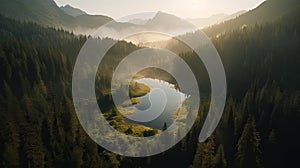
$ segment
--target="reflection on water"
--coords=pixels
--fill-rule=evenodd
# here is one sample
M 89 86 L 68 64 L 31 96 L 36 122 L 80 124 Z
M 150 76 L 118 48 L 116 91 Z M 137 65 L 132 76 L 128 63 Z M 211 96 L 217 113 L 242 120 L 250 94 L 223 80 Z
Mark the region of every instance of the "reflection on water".
M 146 112 L 150 112 L 157 113 L 156 109 L 157 110 L 161 110 L 160 108 L 163 103 L 164 103 L 165 107 L 162 113 L 155 119 L 151 121 L 147 122 L 138 122 L 128 119 L 125 120 L 126 122 L 135 123 L 141 124 L 146 126 L 158 129 L 163 129 L 165 122 L 167 125 L 167 127 L 171 125 L 172 124 L 174 120 L 175 114 L 181 105 L 183 101 L 187 98 L 187 95 L 183 93 L 176 89 L 174 85 L 164 81 L 156 79 L 148 78 L 142 78 L 137 80 L 136 81 L 136 82 L 145 84 L 151 88 L 151 91 L 147 94 L 145 96 L 139 97 L 140 103 L 135 105 L 136 109 L 137 109 L 136 113 L 146 110 L 150 108 L 151 110 Z M 161 92 L 157 91 L 158 89 L 162 91 L 163 91 L 165 96 L 162 96 Z

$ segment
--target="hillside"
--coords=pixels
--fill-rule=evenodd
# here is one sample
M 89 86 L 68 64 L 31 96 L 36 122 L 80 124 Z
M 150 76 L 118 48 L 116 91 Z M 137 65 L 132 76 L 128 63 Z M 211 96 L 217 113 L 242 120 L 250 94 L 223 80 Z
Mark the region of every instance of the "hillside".
M 229 32 L 235 29 L 237 29 L 243 26 L 252 26 L 256 24 L 261 24 L 274 21 L 278 19 L 284 15 L 288 12 L 300 7 L 300 1 L 298 0 L 267 0 L 260 5 L 254 9 L 237 17 L 237 18 L 230 20 L 224 22 L 204 29 L 203 31 L 210 37 L 212 37 L 225 32 Z
M 21 0 L 23 1 L 15 0 L 0 0 L 1 4 L 0 9 L 0 13 L 5 16 L 19 20 L 29 21 L 38 23 L 43 25 L 68 27 L 75 26 L 74 19 L 73 17 L 66 14 L 61 10 L 60 10 L 53 0 Z
M 155 17 L 151 19 L 143 26 L 151 28 L 160 27 L 166 29 L 182 29 L 189 28 L 190 23 L 178 17 L 171 14 L 165 13 L 160 11 L 154 16 Z
M 214 24 L 218 24 L 218 23 L 233 19 L 244 13 L 246 13 L 246 11 L 242 10 L 243 11 L 239 11 L 230 15 L 224 14 L 219 14 L 213 15 L 207 18 L 200 18 L 186 19 L 190 22 L 200 28 L 201 28 L 213 25 Z
M 75 8 L 69 5 L 64 5 L 66 6 L 61 6 L 60 9 L 61 9 L 66 13 L 71 16 L 75 17 L 80 15 L 84 15 L 87 14 L 87 13 L 77 8 Z
M 199 116 L 191 132 L 176 146 L 162 154 L 146 158 L 135 158 L 121 157 L 105 150 L 92 141 L 82 129 L 78 120 L 72 103 L 71 90 L 71 76 L 74 64 L 73 60 L 76 56 L 87 37 L 78 37 L 66 32 L 43 28 L 35 24 L 23 23 L 0 17 L 0 34 L 3 38 L 0 42 L 0 68 L 2 73 L 0 87 L 1 94 L 0 99 L 0 167 L 21 167 L 28 165 L 35 167 L 88 167 L 97 166 L 106 168 L 115 167 L 157 167 L 166 166 L 199 168 L 204 162 L 212 168 L 224 163 L 228 167 L 244 167 L 250 165 L 257 168 L 259 163 L 265 167 L 293 167 L 296 163 L 299 150 L 299 138 L 297 130 L 299 130 L 300 79 L 298 74 L 300 61 L 299 56 L 299 34 L 300 26 L 298 21 L 299 11 L 291 13 L 273 23 L 255 26 L 229 33 L 213 39 L 214 43 L 222 58 L 227 75 L 229 96 L 221 122 L 213 135 L 204 143 L 197 144 L 199 130 L 209 102 L 205 100 L 199 110 Z M 122 56 L 134 51 L 137 47 L 125 42 L 121 42 L 109 52 L 105 68 L 112 68 Z M 100 107 L 109 110 L 104 114 L 110 118 L 112 124 L 117 126 L 128 133 L 135 133 L 135 126 L 129 129 L 120 124 L 120 116 L 110 105 L 109 97 L 104 97 L 105 93 L 97 92 L 104 95 L 99 95 Z M 185 53 L 180 56 L 191 66 L 199 80 L 204 80 L 198 74 L 200 64 L 193 59 L 193 53 Z M 96 89 L 102 90 L 106 87 L 110 87 L 110 78 L 109 73 L 100 73 L 104 75 Z M 249 149 L 254 149 L 260 152 L 248 153 Z M 150 135 L 154 132 L 145 131 L 143 135 Z M 252 158 L 244 162 L 238 162 L 244 158 Z
M 0 0 L 1 5 L 0 8 L 0 14 L 4 16 L 22 21 L 27 21 L 37 23 L 44 26 L 49 26 L 54 27 L 63 28 L 67 30 L 73 31 L 78 34 L 89 34 L 93 33 L 96 29 L 108 22 L 113 21 L 113 19 L 109 17 L 100 15 L 90 15 L 79 9 L 77 9 L 68 5 L 60 8 L 57 5 L 53 0 L 25 0 L 21 1 L 17 0 Z M 139 25 L 131 23 L 113 22 L 109 28 L 110 32 L 130 31 L 130 29 L 137 29 L 144 28 L 160 30 L 168 30 L 182 32 L 184 33 L 185 29 L 188 27 L 189 23 L 173 15 L 161 12 L 158 12 L 155 17 L 149 20 L 143 25 Z M 172 23 L 172 25 L 177 25 L 170 27 L 166 22 Z
M 80 17 L 87 24 L 97 22 L 97 16 L 93 16 L 95 20 L 85 14 L 74 17 L 60 11 L 56 4 L 51 0 L 1 0 L 1 12 L 10 18 L 0 15 L 0 167 L 90 167 L 113 168 L 130 168 L 134 167 L 149 168 L 164 167 L 185 168 L 271 168 L 294 167 L 299 164 L 300 138 L 299 134 L 300 126 L 300 34 L 299 9 L 297 0 L 269 0 L 253 10 L 237 18 L 207 29 L 216 34 L 224 29 L 227 33 L 211 38 L 222 60 L 226 74 L 227 84 L 227 93 L 226 105 L 220 123 L 212 135 L 203 143 L 198 143 L 198 137 L 207 114 L 212 99 L 202 90 L 211 91 L 211 84 L 205 67 L 194 51 L 186 51 L 185 46 L 170 42 L 166 48 L 175 53 L 185 61 L 195 75 L 201 94 L 201 101 L 196 120 L 190 131 L 179 143 L 163 153 L 146 157 L 128 157 L 115 154 L 105 149 L 92 140 L 79 122 L 72 96 L 72 76 L 76 59 L 80 50 L 88 38 L 58 28 L 45 28 L 45 25 L 61 25 L 68 21 L 72 27 L 80 26 L 77 21 Z M 123 115 L 116 109 L 112 99 L 111 80 L 116 68 L 124 58 L 142 47 L 120 40 L 108 51 L 99 65 L 95 80 L 95 89 L 98 105 L 109 124 L 118 131 L 128 135 L 144 137 L 161 133 L 154 129 L 147 129 L 141 125 L 125 123 Z M 172 15 L 160 12 L 145 25 L 114 22 L 117 30 L 131 27 L 162 25 L 161 29 L 170 29 L 167 24 L 168 20 L 179 27 L 185 29 L 184 22 Z M 122 147 L 123 142 L 132 142 L 125 138 L 119 141 L 113 136 L 108 136 L 111 146 Z M 87 61 L 83 65 L 82 80 L 86 80 L 93 70 Z M 101 138 L 103 129 L 97 129 L 98 123 L 90 126 L 91 132 Z M 86 113 L 87 118 L 99 119 L 99 115 L 91 110 Z M 141 89 L 129 94 L 143 95 L 148 88 L 137 85 Z M 177 65 L 168 60 L 167 66 L 180 70 Z M 92 39 L 99 43 L 112 41 L 106 37 L 105 39 Z M 190 107 L 183 106 L 182 110 L 193 111 Z M 159 148 L 163 144 L 155 142 L 153 144 Z M 122 90 L 122 85 L 119 90 L 124 93 L 129 90 Z M 83 101 L 83 105 L 88 107 L 88 102 Z M 35 23 L 23 22 L 19 20 L 27 20 Z M 190 33 L 185 38 L 189 38 L 194 35 Z M 240 25 L 248 25 L 240 30 Z M 2 4 L 10 8 L 5 10 Z M 147 73 L 154 72 L 149 68 Z
M 10 18 L 12 18 L 23 21 L 28 21 L 37 23 L 46 26 L 50 26 L 61 27 L 70 30 L 81 28 L 83 29 L 88 28 L 97 28 L 102 25 L 113 19 L 107 16 L 97 15 L 91 15 L 85 14 L 76 16 L 72 16 L 68 14 L 58 7 L 56 3 L 52 0 L 21 0 L 23 1 L 17 0 L 0 0 L 1 5 L 0 8 L 0 14 Z

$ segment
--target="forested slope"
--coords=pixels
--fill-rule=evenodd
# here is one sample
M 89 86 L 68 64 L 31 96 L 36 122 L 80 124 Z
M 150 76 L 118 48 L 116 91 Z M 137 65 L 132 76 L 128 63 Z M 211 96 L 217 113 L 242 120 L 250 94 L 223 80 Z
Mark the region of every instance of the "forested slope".
M 0 67 L 1 73 L 0 94 L 0 167 L 132 167 L 156 167 L 161 166 L 190 167 L 293 167 L 298 161 L 300 120 L 299 111 L 300 102 L 299 81 L 300 50 L 299 34 L 300 26 L 298 20 L 299 10 L 296 10 L 271 23 L 238 29 L 213 39 L 214 44 L 219 52 L 225 68 L 228 84 L 228 97 L 224 114 L 216 131 L 206 143 L 197 144 L 198 135 L 209 104 L 209 99 L 203 101 L 199 111 L 199 116 L 191 132 L 176 146 L 162 154 L 146 158 L 131 158 L 119 156 L 106 151 L 91 140 L 85 133 L 78 122 L 71 98 L 71 77 L 75 59 L 81 47 L 87 39 L 83 36 L 75 36 L 65 31 L 46 28 L 30 23 L 23 23 L 0 16 Z M 132 44 L 121 42 L 110 51 L 110 57 L 123 55 L 138 48 Z M 182 53 L 181 55 L 193 68 L 192 53 Z

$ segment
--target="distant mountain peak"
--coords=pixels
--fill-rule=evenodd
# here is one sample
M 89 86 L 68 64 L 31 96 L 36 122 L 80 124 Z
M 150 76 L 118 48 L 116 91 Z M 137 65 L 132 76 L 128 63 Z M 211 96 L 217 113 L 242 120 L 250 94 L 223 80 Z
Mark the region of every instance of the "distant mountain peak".
M 77 8 L 70 6 L 72 5 L 66 4 L 68 5 L 62 6 L 59 8 L 69 15 L 75 17 L 82 15 L 88 14 L 87 13 Z
M 158 11 L 154 17 L 153 18 L 153 19 L 162 18 L 174 18 L 178 19 L 183 20 L 181 19 L 180 18 L 176 16 L 162 11 Z
M 155 16 L 146 23 L 147 25 L 156 26 L 163 25 L 167 26 L 166 24 L 174 26 L 178 26 L 178 28 L 182 27 L 186 27 L 187 24 L 188 26 L 188 22 L 174 15 L 170 14 L 160 11 L 158 11 Z

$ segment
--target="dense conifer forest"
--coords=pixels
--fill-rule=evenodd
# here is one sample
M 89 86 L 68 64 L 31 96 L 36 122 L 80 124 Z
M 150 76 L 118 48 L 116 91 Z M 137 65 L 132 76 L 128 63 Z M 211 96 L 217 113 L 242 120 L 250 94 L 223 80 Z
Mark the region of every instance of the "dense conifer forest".
M 106 151 L 91 140 L 82 128 L 77 118 L 72 101 L 71 88 L 73 67 L 79 51 L 88 37 L 77 35 L 57 28 L 45 28 L 36 24 L 17 21 L 0 16 L 0 72 L 2 73 L 0 83 L 0 167 L 125 167 L 160 167 L 164 166 L 173 167 L 207 168 L 238 167 L 248 168 L 259 167 L 293 167 L 299 163 L 300 119 L 300 78 L 299 74 L 300 60 L 300 24 L 298 20 L 300 9 L 288 13 L 277 20 L 272 22 L 243 27 L 212 38 L 224 64 L 228 83 L 228 96 L 223 116 L 213 135 L 205 143 L 198 143 L 198 136 L 209 106 L 209 98 L 202 101 L 197 120 L 189 134 L 173 148 L 161 154 L 145 158 L 133 158 L 120 156 Z M 120 40 L 110 51 L 108 56 L 120 59 L 125 55 L 140 47 Z M 194 53 L 189 52 L 179 54 L 191 67 L 198 66 L 191 60 Z M 110 102 L 104 93 L 99 96 L 99 101 Z M 118 115 L 114 110 L 107 110 L 111 118 Z M 106 77 L 99 79 L 108 82 L 111 77 L 108 72 Z M 132 130 L 126 134 L 133 134 Z M 143 135 L 148 135 L 147 130 Z

